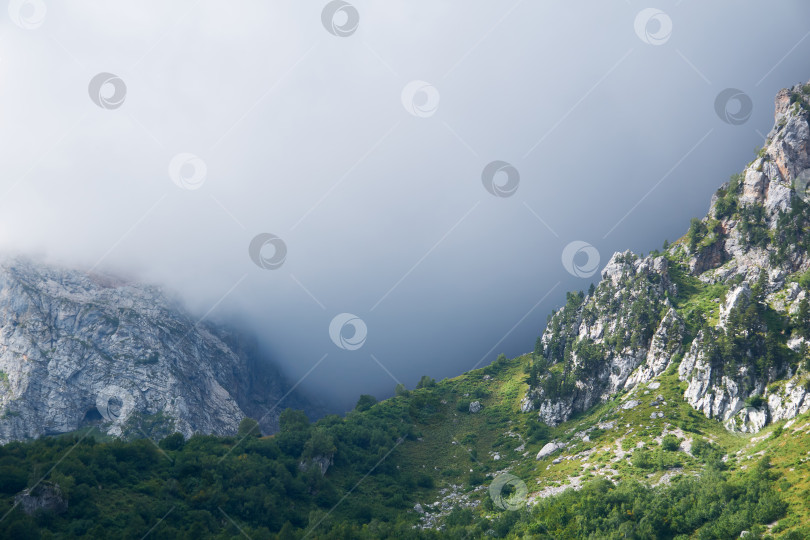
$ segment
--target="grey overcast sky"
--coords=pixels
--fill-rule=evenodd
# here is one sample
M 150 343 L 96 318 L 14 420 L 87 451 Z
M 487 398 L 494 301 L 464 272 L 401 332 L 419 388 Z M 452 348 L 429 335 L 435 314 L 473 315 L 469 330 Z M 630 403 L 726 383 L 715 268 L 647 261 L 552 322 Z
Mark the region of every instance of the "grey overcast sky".
M 748 163 L 772 126 L 774 95 L 780 88 L 810 79 L 810 4 L 804 0 L 774 2 L 730 0 L 500 1 L 176 1 L 61 2 L 13 0 L 0 18 L 0 248 L 87 268 L 124 273 L 175 290 L 200 317 L 241 321 L 260 336 L 268 354 L 287 374 L 341 409 L 351 406 L 360 392 L 388 396 L 398 380 L 412 387 L 421 375 L 451 377 L 505 353 L 512 356 L 531 350 L 549 312 L 563 301 L 566 290 L 585 289 L 615 250 L 649 251 L 683 234 L 691 217 L 705 214 L 713 190 Z

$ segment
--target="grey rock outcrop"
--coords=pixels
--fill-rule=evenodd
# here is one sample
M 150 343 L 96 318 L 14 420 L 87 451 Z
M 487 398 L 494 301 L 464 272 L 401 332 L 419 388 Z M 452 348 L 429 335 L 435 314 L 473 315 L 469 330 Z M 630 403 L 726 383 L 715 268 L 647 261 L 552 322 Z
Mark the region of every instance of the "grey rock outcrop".
M 551 442 L 544 445 L 538 453 L 535 460 L 540 460 L 551 455 L 566 447 L 564 443 Z
M 739 175 L 721 187 L 712 199 L 708 216 L 692 224 L 691 232 L 661 255 L 638 256 L 628 252 L 614 254 L 603 269 L 601 282 L 588 295 L 569 293 L 565 307 L 553 314 L 535 352 L 543 358 L 544 373 L 521 402 L 521 411 L 534 413 L 553 426 L 619 393 L 659 377 L 676 364 L 679 378 L 687 383 L 683 399 L 706 416 L 720 420 L 729 430 L 757 432 L 769 423 L 810 411 L 810 363 L 807 359 L 808 340 L 784 332 L 797 324 L 800 303 L 810 295 L 804 276 L 810 269 L 808 226 L 808 193 L 797 193 L 797 178 L 810 171 L 810 85 L 800 85 L 780 92 L 776 99 L 775 125 L 758 157 Z M 685 307 L 682 293 L 691 291 L 704 291 Z M 774 317 L 783 318 L 778 329 L 768 327 Z M 714 345 L 723 336 L 724 350 Z
M 19 506 L 23 512 L 29 515 L 33 515 L 39 513 L 60 513 L 65 512 L 68 508 L 68 502 L 63 495 L 59 485 L 51 482 L 44 481 L 39 483 L 31 489 L 26 489 L 14 496 L 15 505 Z
M 299 463 L 299 467 L 301 470 L 305 470 L 312 466 L 317 467 L 317 468 L 323 477 L 329 468 L 334 464 L 334 453 L 324 454 L 314 456 L 308 460 L 303 461 Z
M 148 417 L 160 421 L 162 433 L 178 431 L 188 437 L 194 433 L 233 434 L 243 417 L 263 418 L 261 428 L 266 433 L 275 431 L 281 406 L 267 413 L 287 391 L 283 378 L 258 355 L 256 345 L 243 335 L 214 325 L 201 324 L 155 287 L 128 283 L 108 277 L 55 267 L 21 259 L 8 259 L 0 262 L 0 409 L 0 442 L 68 432 L 93 424 L 108 434 L 142 436 L 139 420 Z M 283 406 L 303 405 L 300 399 L 293 394 Z

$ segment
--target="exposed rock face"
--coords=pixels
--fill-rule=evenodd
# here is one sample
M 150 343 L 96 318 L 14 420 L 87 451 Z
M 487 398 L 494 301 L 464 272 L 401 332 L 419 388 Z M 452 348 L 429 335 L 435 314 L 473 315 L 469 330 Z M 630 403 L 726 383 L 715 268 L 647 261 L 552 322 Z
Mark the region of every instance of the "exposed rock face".
M 308 460 L 299 463 L 299 469 L 304 470 L 313 466 L 317 467 L 322 476 L 325 475 L 330 466 L 334 465 L 334 454 L 324 454 L 315 456 Z
M 755 432 L 771 422 L 792 417 L 810 410 L 810 356 L 806 353 L 807 339 L 788 334 L 798 323 L 799 305 L 810 293 L 799 277 L 810 270 L 810 204 L 796 193 L 795 179 L 810 168 L 810 84 L 781 91 L 776 98 L 775 126 L 759 156 L 737 177 L 722 186 L 712 199 L 708 216 L 692 225 L 690 232 L 663 255 L 640 257 L 628 252 L 614 254 L 602 272 L 602 282 L 588 295 L 568 294 L 566 306 L 553 315 L 534 352 L 544 358 L 544 373 L 522 401 L 522 411 L 535 411 L 544 422 L 555 425 L 619 392 L 661 376 L 673 363 L 678 364 L 678 376 L 688 384 L 683 398 L 707 416 L 723 421 L 728 429 Z M 775 330 L 769 326 L 776 318 L 781 321 Z
M 651 341 L 645 363 L 633 372 L 626 382 L 625 387 L 630 388 L 638 384 L 647 382 L 663 373 L 669 366 L 673 358 L 682 352 L 682 340 L 684 329 L 684 324 L 674 309 L 670 308 L 662 320 Z
M 264 416 L 287 390 L 281 377 L 257 357 L 255 345 L 237 334 L 212 325 L 200 324 L 154 287 L 122 283 L 108 278 L 34 263 L 26 260 L 12 259 L 0 263 L 0 418 L 0 442 L 73 431 L 87 424 L 98 424 L 100 429 L 114 435 L 130 433 L 141 437 L 139 421 L 147 417 L 160 421 L 162 432 L 233 434 L 245 415 L 262 419 L 263 431 L 275 432 L 281 407 Z M 284 406 L 301 405 L 300 400 L 294 396 Z
M 67 510 L 68 506 L 68 502 L 64 497 L 58 484 L 47 482 L 41 482 L 32 489 L 25 489 L 14 497 L 15 505 L 18 505 L 24 513 L 31 515 L 42 512 L 47 513 L 61 513 Z
M 543 447 L 538 453 L 535 460 L 540 460 L 545 458 L 564 448 L 566 444 L 554 442 L 550 442 L 543 446 Z
M 533 389 L 522 404 L 523 410 L 537 409 L 544 422 L 555 425 L 566 420 L 573 414 L 587 409 L 621 390 L 649 380 L 666 369 L 673 354 L 678 353 L 682 326 L 679 317 L 671 307 L 667 296 L 674 292 L 674 285 L 669 278 L 668 262 L 664 256 L 640 258 L 629 252 L 614 254 L 602 272 L 602 283 L 588 298 L 569 295 L 567 307 L 555 314 L 540 340 L 543 353 L 552 363 L 565 363 L 564 378 L 574 374 L 577 380 L 570 387 L 546 385 Z

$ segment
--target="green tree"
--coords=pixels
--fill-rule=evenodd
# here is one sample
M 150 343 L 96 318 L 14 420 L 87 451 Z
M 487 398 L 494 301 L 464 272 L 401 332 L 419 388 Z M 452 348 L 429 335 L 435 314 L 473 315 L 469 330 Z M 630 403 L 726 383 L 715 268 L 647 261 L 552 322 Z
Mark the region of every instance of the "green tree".
M 675 435 L 670 433 L 663 437 L 661 446 L 664 450 L 669 451 L 675 451 L 679 450 L 680 446 L 680 439 Z
M 687 241 L 690 252 L 694 252 L 700 242 L 705 236 L 707 233 L 707 228 L 704 222 L 697 218 L 692 218 L 690 222 L 690 227 L 686 236 Z
M 241 438 L 246 437 L 261 437 L 261 431 L 259 427 L 259 423 L 254 419 L 248 417 L 244 417 L 241 421 L 238 427 L 237 435 Z
M 280 432 L 294 432 L 308 429 L 310 424 L 309 419 L 303 411 L 288 408 L 282 412 L 279 418 L 279 428 Z
M 528 379 L 527 378 L 527 382 L 530 388 L 536 387 L 538 382 L 538 370 L 536 361 L 532 361 Z
M 752 300 L 758 304 L 764 303 L 767 292 L 768 278 L 767 274 L 764 269 L 760 269 L 757 281 L 751 289 L 752 293 Z
M 543 356 L 544 352 L 544 348 L 542 340 L 542 336 L 537 337 L 537 338 L 535 342 L 534 353 L 535 356 Z
M 317 428 L 312 430 L 311 436 L 305 445 L 302 455 L 306 458 L 310 458 L 318 456 L 326 456 L 334 454 L 336 450 L 334 439 L 325 429 Z
M 360 411 L 364 411 L 369 409 L 377 403 L 377 399 L 373 396 L 368 394 L 362 394 L 359 398 L 354 410 Z
M 416 387 L 417 389 L 428 388 L 436 386 L 436 381 L 432 378 L 427 375 L 423 375 L 418 382 Z
M 796 317 L 796 322 L 795 322 L 797 334 L 802 337 L 806 338 L 810 337 L 810 305 L 806 295 L 799 303 L 798 310 Z
M 185 442 L 184 436 L 180 433 L 175 433 L 164 438 L 159 443 L 160 448 L 167 450 L 179 450 L 184 446 Z

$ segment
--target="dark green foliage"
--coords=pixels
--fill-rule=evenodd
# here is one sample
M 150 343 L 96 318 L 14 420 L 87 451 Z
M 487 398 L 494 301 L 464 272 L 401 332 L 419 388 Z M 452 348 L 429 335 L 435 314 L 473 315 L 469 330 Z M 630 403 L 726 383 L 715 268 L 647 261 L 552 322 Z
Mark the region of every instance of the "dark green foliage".
M 577 311 L 584 301 L 584 294 L 580 292 L 575 294 L 570 292 L 566 294 L 566 303 L 562 310 L 553 314 L 550 322 L 551 338 L 544 347 L 538 338 L 538 344 L 536 348 L 542 348 L 541 354 L 554 363 L 562 359 L 564 352 L 566 346 L 570 345 L 573 338 L 569 332 L 571 324 L 576 320 Z
M 655 466 L 653 453 L 648 450 L 640 449 L 633 453 L 632 460 L 633 466 L 638 468 L 645 469 L 653 469 Z
M 806 296 L 800 301 L 795 319 L 794 326 L 794 330 L 797 335 L 806 338 L 810 338 L 810 305 Z
M 69 502 L 66 513 L 31 519 L 16 508 L 0 524 L 0 538 L 57 538 L 141 538 L 156 524 L 151 537 L 168 538 L 238 537 L 241 533 L 228 519 L 232 519 L 250 538 L 300 537 L 317 522 L 310 517 L 334 508 L 329 518 L 319 525 L 312 538 L 373 538 L 377 535 L 358 532 L 372 517 L 382 526 L 382 537 L 406 537 L 413 524 L 402 510 L 415 504 L 411 498 L 426 486 L 431 487 L 432 477 L 412 479 L 397 467 L 397 442 L 410 436 L 412 430 L 405 402 L 388 408 L 374 407 L 362 413 L 353 412 L 344 419 L 331 415 L 312 424 L 301 411 L 285 410 L 280 417 L 280 432 L 272 437 L 259 438 L 255 420 L 244 419 L 238 437 L 193 436 L 187 441 L 177 432 L 155 444 L 148 440 L 97 442 L 91 437 L 68 436 L 0 446 L 0 516 L 12 508 L 14 495 L 52 469 L 49 480 L 58 483 Z M 304 465 L 311 459 L 333 455 L 333 464 L 324 477 L 318 467 Z M 335 508 L 342 496 L 364 479 L 360 487 Z
M 680 444 L 680 439 L 673 434 L 668 434 L 663 437 L 661 446 L 664 450 L 669 451 L 675 451 L 679 450 Z
M 793 253 L 806 253 L 810 248 L 810 234 L 806 231 L 810 230 L 810 206 L 799 197 L 794 197 L 791 201 L 791 208 L 786 212 L 780 211 L 778 215 L 777 224 L 773 232 L 773 240 L 770 246 L 776 251 L 772 256 L 771 262 L 775 264 L 782 264 L 788 260 Z M 810 276 L 805 274 L 799 278 L 800 285 L 806 289 L 810 288 Z
M 725 466 L 722 460 L 724 454 L 722 450 L 717 446 L 701 438 L 695 438 L 692 444 L 691 453 L 697 458 L 708 465 L 713 468 L 723 470 Z
M 417 389 L 426 388 L 430 388 L 436 386 L 436 380 L 426 375 L 423 375 L 420 379 L 416 387 Z
M 417 478 L 416 481 L 417 486 L 428 489 L 433 488 L 435 483 L 433 477 L 429 475 L 424 473 L 420 473 Z
M 8 464 L 0 465 L 0 493 L 9 494 L 17 493 L 26 487 L 28 479 L 28 474 L 20 465 L 18 461 L 12 461 L 16 466 Z M 9 463 L 8 459 L 3 462 Z
M 769 381 L 776 375 L 783 373 L 786 367 L 797 362 L 797 355 L 787 347 L 787 337 L 784 319 L 765 303 L 767 282 L 765 273 L 761 272 L 760 277 L 751 290 L 751 296 L 748 301 L 740 302 L 730 311 L 725 328 L 704 326 L 704 349 L 718 377 L 725 375 L 746 383 L 748 388 L 753 388 L 756 381 L 763 379 Z M 740 367 L 750 367 L 743 381 L 739 378 Z
M 755 469 L 739 480 L 729 480 L 722 472 L 711 469 L 698 478 L 682 477 L 667 486 L 651 488 L 634 481 L 626 481 L 615 485 L 606 479 L 594 480 L 579 491 L 570 490 L 557 497 L 544 499 L 526 512 L 512 512 L 511 523 L 502 530 L 510 532 L 516 536 L 546 539 L 557 538 L 682 538 L 723 539 L 739 537 L 741 531 L 750 530 L 758 524 L 770 523 L 784 516 L 788 507 L 773 486 L 775 479 L 770 472 L 767 460 L 763 460 Z M 500 519 L 509 517 L 507 512 Z
M 732 176 L 728 184 L 718 190 L 716 194 L 717 198 L 715 205 L 715 218 L 720 219 L 731 217 L 737 212 L 738 206 L 738 198 L 742 183 L 744 178 L 742 174 L 737 174 Z
M 258 422 L 254 419 L 248 417 L 244 417 L 241 421 L 238 427 L 237 436 L 241 438 L 246 437 L 260 437 L 261 433 Z
M 753 204 L 739 208 L 739 215 L 740 222 L 738 228 L 750 247 L 764 247 L 768 244 L 770 237 L 768 227 L 765 221 L 765 211 L 763 206 L 758 204 Z
M 165 450 L 171 451 L 180 450 L 184 446 L 185 442 L 184 436 L 180 433 L 175 433 L 170 435 L 159 442 L 159 447 Z
M 708 232 L 706 225 L 702 220 L 695 218 L 691 218 L 690 227 L 687 233 L 686 238 L 690 252 L 694 252 L 700 242 L 704 239 Z
M 810 290 L 810 269 L 800 275 L 798 279 L 798 282 L 801 287 L 806 290 Z
M 323 427 L 316 427 L 311 432 L 310 438 L 305 445 L 302 454 L 303 458 L 312 458 L 318 456 L 328 456 L 334 454 L 336 448 L 333 436 Z
M 531 418 L 526 422 L 527 432 L 527 437 L 531 443 L 538 443 L 547 441 L 549 437 L 549 427 L 544 423 L 535 418 Z
M 398 445 L 403 439 L 414 439 L 413 415 L 432 423 L 440 411 L 443 386 L 423 388 L 363 411 L 354 410 L 344 418 L 330 415 L 312 424 L 302 413 L 288 410 L 280 415 L 280 432 L 271 437 L 220 437 L 195 435 L 185 442 L 180 434 L 171 435 L 158 443 L 163 453 L 149 440 L 100 443 L 89 437 L 68 436 L 0 446 L 0 484 L 7 492 L 0 495 L 0 514 L 10 510 L 14 494 L 56 465 L 48 481 L 58 483 L 70 502 L 66 513 L 32 518 L 15 509 L 0 524 L 0 538 L 140 538 L 149 531 L 156 538 L 233 538 L 243 533 L 252 538 L 374 539 L 461 538 L 614 538 L 620 534 L 638 538 L 675 538 L 678 534 L 698 538 L 728 538 L 781 518 L 786 510 L 766 461 L 731 481 L 722 471 L 721 450 L 695 436 L 692 454 L 709 464 L 702 477 L 673 477 L 671 485 L 650 488 L 628 480 L 615 485 L 602 479 L 520 511 L 502 511 L 482 490 L 485 518 L 474 508 L 453 509 L 440 531 L 414 529 L 417 514 L 411 510 L 417 501 L 434 500 L 437 484 L 462 481 L 468 491 L 487 484 L 489 469 L 478 461 L 475 447 L 451 467 L 414 469 Z M 650 471 L 678 468 L 684 453 L 672 451 L 669 437 L 665 437 L 661 447 L 634 452 L 634 463 Z M 533 444 L 543 444 L 551 430 L 534 417 L 525 423 L 526 437 Z M 479 433 L 470 432 L 461 437 L 460 444 L 474 447 L 480 440 Z M 312 460 L 330 456 L 334 459 L 325 476 Z M 593 441 L 606 434 L 595 429 L 589 432 Z
M 577 370 L 575 374 L 578 379 L 593 373 L 598 367 L 600 363 L 604 362 L 606 355 L 601 345 L 595 343 L 589 339 L 584 339 L 577 342 L 574 348 L 578 361 Z
M 798 104 L 801 110 L 805 113 L 810 112 L 810 105 L 802 95 L 807 93 L 803 91 L 806 86 L 802 88 L 802 92 L 795 92 L 791 93 L 791 99 L 790 97 L 791 104 Z
M 377 399 L 373 395 L 364 394 L 360 396 L 354 410 L 360 411 L 364 411 L 369 409 L 377 403 Z
M 745 402 L 746 407 L 757 408 L 761 408 L 765 403 L 765 399 L 760 395 L 754 395 L 747 398 Z

